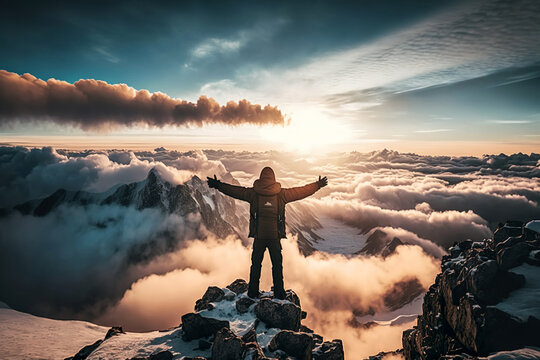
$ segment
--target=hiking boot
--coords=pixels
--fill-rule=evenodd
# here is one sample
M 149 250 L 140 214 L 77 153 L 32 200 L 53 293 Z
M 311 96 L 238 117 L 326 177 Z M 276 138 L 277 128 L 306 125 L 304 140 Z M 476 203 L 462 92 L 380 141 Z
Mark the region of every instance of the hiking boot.
M 259 291 L 257 290 L 248 289 L 247 296 L 253 299 L 258 299 L 259 297 Z

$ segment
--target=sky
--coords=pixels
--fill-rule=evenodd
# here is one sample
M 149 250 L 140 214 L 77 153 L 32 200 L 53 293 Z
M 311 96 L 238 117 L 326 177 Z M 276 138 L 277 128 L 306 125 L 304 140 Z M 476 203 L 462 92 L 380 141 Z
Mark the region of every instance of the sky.
M 506 1 L 306 1 L 288 2 L 196 1 L 174 2 L 16 2 L 4 6 L 0 15 L 0 123 L 0 143 L 73 148 L 153 148 L 159 145 L 174 149 L 207 148 L 234 150 L 291 150 L 310 153 L 343 150 L 365 151 L 385 148 L 422 154 L 479 155 L 486 153 L 540 152 L 540 2 L 532 0 Z M 235 101 L 224 109 L 214 106 L 216 100 L 221 105 Z

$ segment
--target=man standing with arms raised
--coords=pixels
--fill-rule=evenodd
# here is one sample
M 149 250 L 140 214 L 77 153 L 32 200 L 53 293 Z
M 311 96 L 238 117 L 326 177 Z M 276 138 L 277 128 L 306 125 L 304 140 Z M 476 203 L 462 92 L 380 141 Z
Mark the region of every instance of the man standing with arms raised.
M 301 187 L 287 188 L 281 188 L 281 184 L 276 181 L 273 169 L 269 167 L 264 167 L 261 172 L 260 176 L 250 188 L 223 183 L 214 174 L 214 178 L 207 177 L 208 186 L 236 199 L 250 202 L 249 236 L 254 238 L 248 293 L 249 297 L 255 298 L 259 297 L 259 283 L 264 252 L 268 248 L 272 263 L 272 271 L 274 287 L 274 298 L 285 299 L 285 293 L 283 281 L 282 259 L 280 239 L 286 237 L 285 230 L 285 203 L 299 200 L 311 195 L 321 188 L 327 185 L 327 178 L 319 176 L 319 180 Z

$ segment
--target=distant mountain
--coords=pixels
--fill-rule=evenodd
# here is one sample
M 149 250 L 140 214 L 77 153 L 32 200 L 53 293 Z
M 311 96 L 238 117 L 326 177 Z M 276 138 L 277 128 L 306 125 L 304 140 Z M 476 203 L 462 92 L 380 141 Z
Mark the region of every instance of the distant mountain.
M 384 232 L 378 229 L 377 229 L 366 239 L 366 243 L 364 247 L 359 251 L 354 254 L 359 255 L 380 255 L 386 257 L 394 253 L 397 247 L 406 244 L 396 237 L 391 238 Z
M 163 179 L 155 168 L 150 170 L 146 179 L 139 182 L 118 185 L 104 192 L 96 193 L 81 190 L 73 191 L 59 189 L 45 198 L 31 200 L 15 206 L 13 209 L 25 215 L 31 215 L 39 217 L 46 216 L 61 205 L 84 206 L 92 204 L 130 206 L 139 210 L 151 208 L 159 209 L 167 214 L 174 214 L 185 217 L 191 214 L 200 214 L 202 224 L 210 231 L 222 238 L 232 235 L 236 235 L 247 242 L 249 215 L 248 204 L 233 199 L 207 186 L 206 182 L 195 176 L 183 184 L 173 185 Z M 321 227 L 314 213 L 300 203 L 287 205 L 287 225 L 290 232 L 298 236 L 299 249 L 305 254 L 311 254 L 315 249 L 312 242 L 305 238 L 302 232 L 313 234 L 312 238 L 321 238 L 312 231 Z M 3 210 L 1 215 L 6 216 L 10 212 Z

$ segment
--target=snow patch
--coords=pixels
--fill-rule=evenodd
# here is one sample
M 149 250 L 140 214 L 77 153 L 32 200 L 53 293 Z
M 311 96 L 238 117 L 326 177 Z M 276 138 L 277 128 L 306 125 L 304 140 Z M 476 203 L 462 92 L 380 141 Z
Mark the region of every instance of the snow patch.
M 540 220 L 533 220 L 529 222 L 525 225 L 525 229 L 526 228 L 535 232 L 540 233 Z
M 360 250 L 364 247 L 367 239 L 367 235 L 359 234 L 359 229 L 348 226 L 340 221 L 326 216 L 322 216 L 317 219 L 322 226 L 323 227 L 312 231 L 324 239 L 315 241 L 313 245 L 316 250 L 332 253 L 347 254 L 351 254 Z M 307 235 L 303 232 L 304 236 Z
M 425 294 L 422 294 L 409 303 L 402 307 L 396 310 L 389 312 L 378 312 L 372 315 L 357 316 L 356 320 L 361 323 L 365 323 L 374 322 L 380 325 L 388 326 L 389 325 L 397 325 L 412 321 L 416 319 L 418 315 L 422 313 L 422 309 L 423 299 Z
M 523 287 L 514 291 L 504 300 L 495 305 L 495 307 L 523 321 L 527 321 L 530 316 L 540 319 L 540 302 L 537 300 L 540 299 L 540 272 L 537 266 L 527 264 L 523 264 L 513 269 L 510 271 L 525 276 L 526 281 Z
M 487 359 L 492 360 L 516 360 L 518 359 L 523 360 L 532 359 L 530 360 L 536 359 L 540 359 L 540 349 L 535 347 L 529 347 L 510 351 L 504 351 L 498 352 L 488 356 Z
M 14 360 L 25 359 L 63 359 L 74 355 L 83 347 L 93 343 L 99 339 L 103 339 L 109 328 L 96 325 L 88 322 L 71 320 L 56 320 L 39 317 L 7 308 L 0 308 L 0 358 Z
M 208 196 L 204 194 L 202 195 L 206 203 L 211 207 L 211 208 L 213 212 L 216 208 L 214 201 Z

